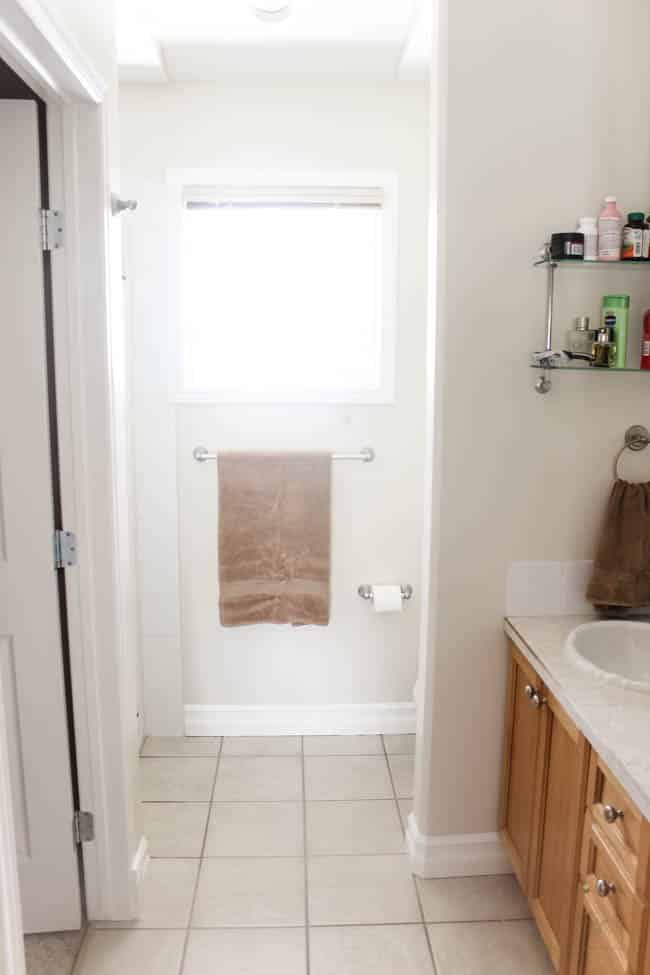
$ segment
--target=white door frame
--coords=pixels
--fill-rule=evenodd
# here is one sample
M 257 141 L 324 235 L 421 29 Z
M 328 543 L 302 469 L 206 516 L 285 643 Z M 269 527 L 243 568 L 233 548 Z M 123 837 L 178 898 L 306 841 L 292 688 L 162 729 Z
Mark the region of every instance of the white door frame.
M 53 287 L 61 477 L 65 526 L 78 532 L 80 565 L 66 572 L 74 710 L 81 805 L 95 814 L 96 840 L 82 847 L 89 918 L 115 921 L 137 915 L 138 887 L 146 852 L 136 820 L 134 772 L 137 747 L 134 665 L 133 573 L 129 548 L 128 471 L 128 444 L 124 435 L 120 322 L 111 316 L 109 265 L 110 200 L 108 138 L 115 92 L 35 0 L 3 0 L 0 16 L 0 54 L 47 103 L 51 207 L 65 211 L 65 248 L 53 254 Z M 3 723 L 0 711 L 0 905 L 0 972 L 21 975 L 24 969 L 12 821 Z

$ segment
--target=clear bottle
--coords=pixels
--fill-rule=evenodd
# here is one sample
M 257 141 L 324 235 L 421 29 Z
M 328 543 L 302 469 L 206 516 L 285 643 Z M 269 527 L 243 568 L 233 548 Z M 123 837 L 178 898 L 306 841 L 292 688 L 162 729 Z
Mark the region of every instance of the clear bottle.
M 598 261 L 598 220 L 594 217 L 581 217 L 578 224 L 578 232 L 582 233 L 584 237 L 584 250 L 583 259 L 586 261 Z
M 598 259 L 602 261 L 617 261 L 621 259 L 622 234 L 623 226 L 623 218 L 616 205 L 618 199 L 614 196 L 606 196 L 605 205 L 601 211 L 598 221 Z
M 569 331 L 567 336 L 568 350 L 573 354 L 589 356 L 593 354 L 593 345 L 597 336 L 597 330 L 592 329 L 589 316 L 579 316 L 575 318 L 573 326 Z

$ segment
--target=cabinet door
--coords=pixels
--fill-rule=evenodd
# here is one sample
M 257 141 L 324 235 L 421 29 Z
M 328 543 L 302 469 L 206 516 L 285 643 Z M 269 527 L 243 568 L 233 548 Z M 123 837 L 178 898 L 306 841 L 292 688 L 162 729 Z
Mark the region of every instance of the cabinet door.
M 534 811 L 540 752 L 540 736 L 543 708 L 541 704 L 543 693 L 541 681 L 525 659 L 511 643 L 511 654 L 507 697 L 500 824 L 503 839 L 508 850 L 513 867 L 524 892 L 528 894 L 530 861 L 534 822 Z
M 579 869 L 580 845 L 588 768 L 589 745 L 551 694 L 547 692 L 541 707 L 542 717 L 540 735 L 542 755 L 541 771 L 536 784 L 535 815 L 528 891 L 532 911 L 555 968 L 560 972 L 567 971 Z
M 570 975 L 626 975 L 629 971 L 626 961 L 608 936 L 607 929 L 602 926 L 601 919 L 590 910 L 585 897 L 581 892 L 578 900 L 577 913 L 576 940 Z

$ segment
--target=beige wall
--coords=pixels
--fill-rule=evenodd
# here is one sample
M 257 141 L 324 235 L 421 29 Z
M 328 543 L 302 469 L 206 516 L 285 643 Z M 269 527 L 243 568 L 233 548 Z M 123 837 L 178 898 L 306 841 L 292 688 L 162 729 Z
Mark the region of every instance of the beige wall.
M 612 461 L 627 425 L 649 421 L 650 375 L 565 375 L 556 377 L 548 397 L 533 391 L 534 375 L 527 365 L 531 351 L 544 347 L 545 272 L 531 269 L 531 259 L 550 231 L 573 229 L 578 216 L 594 214 L 604 193 L 618 193 L 623 209 L 650 209 L 650 85 L 647 49 L 650 14 L 645 0 L 529 0 L 525 5 L 511 0 L 456 0 L 449 4 L 448 79 L 442 54 L 432 96 L 442 115 L 434 129 L 435 161 L 443 144 L 442 223 L 434 228 L 438 242 L 440 316 L 437 322 L 436 464 L 434 473 L 433 598 L 426 642 L 416 816 L 422 834 L 488 833 L 496 828 L 505 669 L 503 622 L 507 563 L 520 559 L 590 559 L 602 508 L 610 486 Z M 650 271 L 593 270 L 559 277 L 556 344 L 562 345 L 572 314 L 597 314 L 601 294 L 628 291 L 632 297 L 631 360 L 637 361 L 640 313 L 650 305 Z

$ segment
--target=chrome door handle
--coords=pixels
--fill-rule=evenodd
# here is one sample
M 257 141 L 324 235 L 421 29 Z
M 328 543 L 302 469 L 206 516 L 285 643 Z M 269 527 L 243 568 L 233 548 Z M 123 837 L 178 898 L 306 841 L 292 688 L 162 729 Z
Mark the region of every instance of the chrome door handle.
M 616 893 L 616 886 L 614 883 L 610 883 L 603 879 L 598 879 L 596 883 L 596 890 L 599 896 L 604 898 L 608 897 L 610 893 Z
M 603 816 L 608 824 L 613 824 L 619 819 L 624 818 L 624 812 L 611 805 L 605 805 L 603 808 Z
M 534 707 L 538 708 L 547 702 L 545 700 L 540 694 L 531 684 L 527 684 L 524 689 L 524 693 Z

